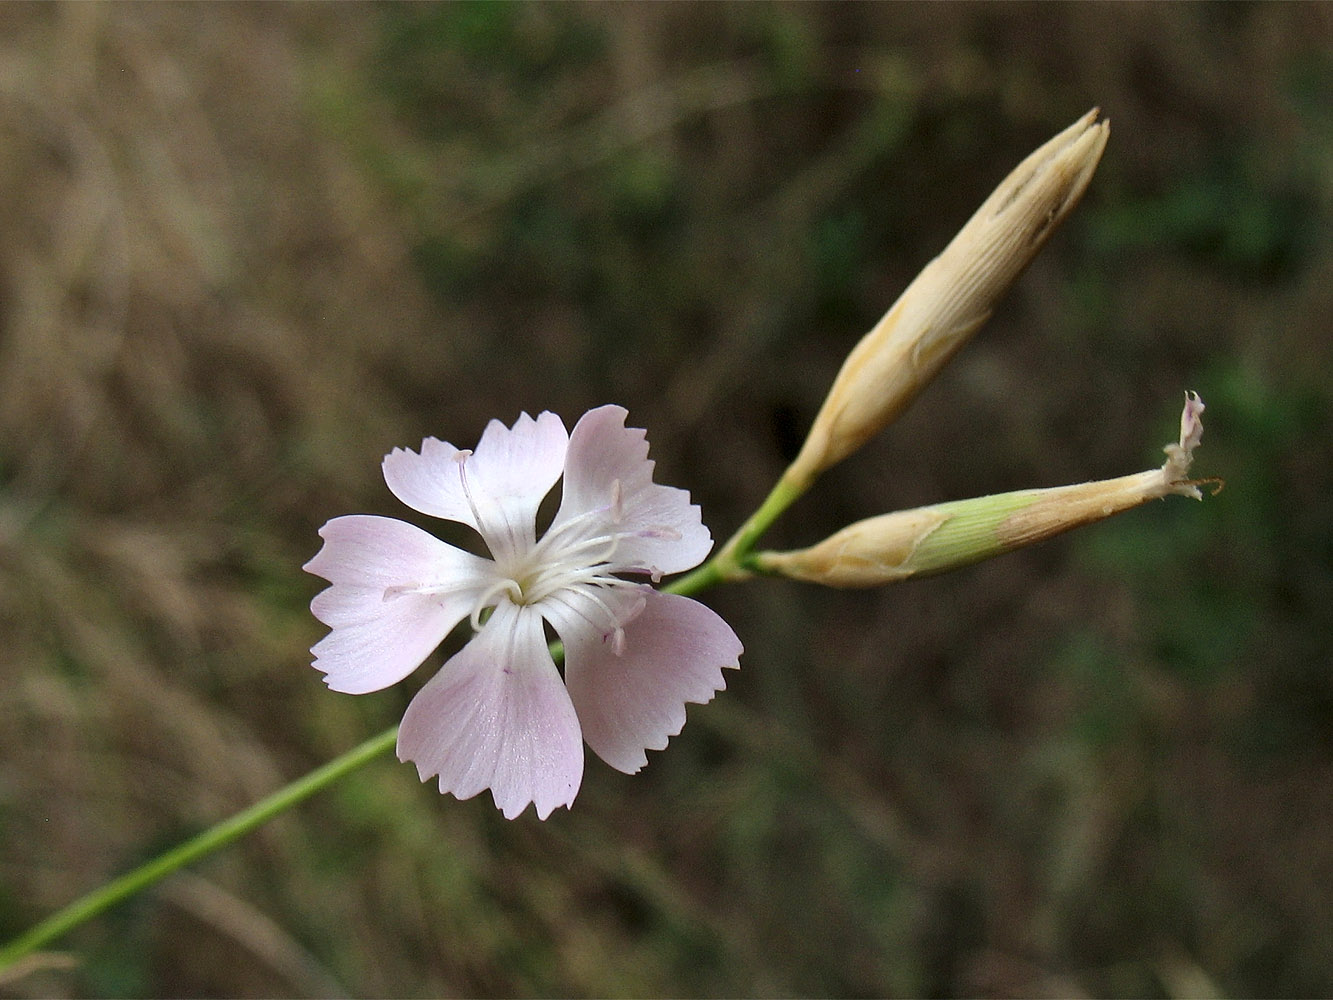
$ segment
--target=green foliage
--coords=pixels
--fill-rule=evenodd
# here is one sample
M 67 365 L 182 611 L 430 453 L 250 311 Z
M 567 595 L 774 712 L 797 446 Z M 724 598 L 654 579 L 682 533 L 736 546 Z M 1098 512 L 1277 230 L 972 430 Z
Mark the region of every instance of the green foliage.
M 1253 176 L 1253 164 L 1228 150 L 1215 153 L 1211 164 L 1201 173 L 1183 177 L 1167 190 L 1119 203 L 1102 211 L 1094 228 L 1099 240 L 1098 251 L 1107 256 L 1130 254 L 1151 248 L 1185 254 L 1237 277 L 1269 281 L 1290 276 L 1293 269 L 1303 263 L 1318 234 L 1317 216 L 1309 191 L 1268 191 L 1263 198 L 1256 198 L 1257 178 Z

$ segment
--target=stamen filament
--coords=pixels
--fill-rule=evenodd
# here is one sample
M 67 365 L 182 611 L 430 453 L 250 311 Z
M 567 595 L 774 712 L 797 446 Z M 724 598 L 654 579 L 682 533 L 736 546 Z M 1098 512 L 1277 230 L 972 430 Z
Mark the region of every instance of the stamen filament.
M 551 600 L 560 604 L 584 620 L 590 625 L 601 630 L 605 636 L 612 636 L 613 650 L 618 657 L 623 653 L 625 646 L 625 634 L 620 619 L 608 604 L 596 594 L 594 589 L 581 587 L 576 591 L 564 588 L 551 594 Z M 602 614 L 610 627 L 609 632 L 604 625 L 598 623 L 592 614 L 575 604 L 570 598 L 574 592 L 594 605 Z M 617 578 L 607 578 L 605 583 L 638 588 L 640 586 Z
M 481 627 L 481 614 L 494 603 L 493 598 L 502 593 L 506 592 L 514 603 L 522 603 L 523 597 L 523 591 L 519 584 L 513 579 L 506 578 L 497 581 L 484 591 L 478 598 L 474 605 L 469 621 L 474 631 L 479 631 Z

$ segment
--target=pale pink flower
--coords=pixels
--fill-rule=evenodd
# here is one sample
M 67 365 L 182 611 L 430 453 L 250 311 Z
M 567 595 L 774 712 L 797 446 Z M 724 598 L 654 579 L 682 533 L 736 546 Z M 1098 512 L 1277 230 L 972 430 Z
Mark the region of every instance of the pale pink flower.
M 440 790 L 464 799 L 490 788 L 497 807 L 511 820 L 533 802 L 539 819 L 575 799 L 583 773 L 583 740 L 611 767 L 634 774 L 684 726 L 686 703 L 705 703 L 725 686 L 722 668 L 737 667 L 742 645 L 720 616 L 698 602 L 621 577 L 636 573 L 654 580 L 695 567 L 713 543 L 686 491 L 654 484 L 644 430 L 624 427 L 625 409 L 606 405 L 583 415 L 570 434 L 556 414 L 522 415 L 511 429 L 492 420 L 473 452 L 427 437 L 419 453 L 397 448 L 382 462 L 386 483 L 399 500 L 421 513 L 465 524 L 478 531 L 492 558 L 467 553 L 404 521 L 365 514 L 334 518 L 319 531 L 325 544 L 304 569 L 331 582 L 312 602 L 312 612 L 332 631 L 312 648 L 316 666 L 336 692 L 365 693 L 385 688 L 410 674 L 465 617 L 476 633 L 412 699 L 399 729 L 398 757 L 415 762 L 422 780 L 438 774 Z M 537 538 L 537 508 L 563 474 L 561 504 L 548 529 Z M 565 643 L 564 681 L 548 649 L 547 625 Z

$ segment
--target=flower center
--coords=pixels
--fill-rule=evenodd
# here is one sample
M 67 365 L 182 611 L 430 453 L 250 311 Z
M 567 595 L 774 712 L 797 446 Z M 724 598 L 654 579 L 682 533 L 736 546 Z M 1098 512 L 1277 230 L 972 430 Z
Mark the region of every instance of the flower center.
M 506 554 L 503 547 L 492 547 L 498 573 L 495 583 L 478 597 L 472 616 L 473 627 L 478 629 L 483 611 L 505 598 L 518 605 L 533 606 L 546 602 L 558 602 L 612 638 L 617 654 L 624 649 L 624 625 L 642 609 L 643 601 L 613 597 L 611 592 L 637 589 L 644 585 L 617 577 L 616 573 L 645 573 L 656 582 L 662 574 L 653 567 L 637 566 L 616 557 L 627 538 L 679 538 L 679 533 L 669 528 L 623 528 L 622 486 L 618 479 L 612 482 L 610 502 L 554 525 L 538 542 Z

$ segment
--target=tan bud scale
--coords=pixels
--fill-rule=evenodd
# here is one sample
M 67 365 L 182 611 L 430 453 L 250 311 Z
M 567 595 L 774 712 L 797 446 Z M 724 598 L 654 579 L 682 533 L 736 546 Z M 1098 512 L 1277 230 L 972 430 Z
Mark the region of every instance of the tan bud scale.
M 783 479 L 802 491 L 821 471 L 845 457 L 894 419 L 949 359 L 988 318 L 1001 295 L 1019 275 L 1085 191 L 1108 140 L 1109 124 L 1097 121 L 1095 108 L 1030 155 L 1002 182 L 943 252 L 928 264 L 874 328 L 854 348 L 841 369 L 801 451 Z
M 1186 479 L 1193 453 L 1201 438 L 1203 403 L 1195 394 L 1188 396 L 1182 416 L 1180 441 L 1166 446 L 1167 460 L 1161 468 L 1112 479 L 1046 489 L 1032 489 L 936 505 L 874 517 L 850 525 L 810 548 L 791 552 L 760 552 L 754 559 L 758 570 L 835 587 L 870 587 L 957 568 L 1031 544 L 1171 494 L 1202 498 L 1196 483 Z

